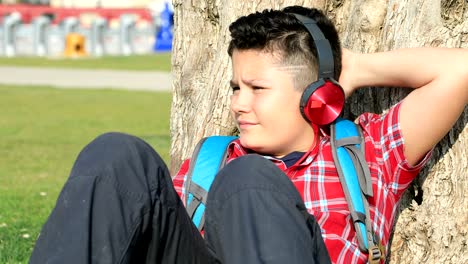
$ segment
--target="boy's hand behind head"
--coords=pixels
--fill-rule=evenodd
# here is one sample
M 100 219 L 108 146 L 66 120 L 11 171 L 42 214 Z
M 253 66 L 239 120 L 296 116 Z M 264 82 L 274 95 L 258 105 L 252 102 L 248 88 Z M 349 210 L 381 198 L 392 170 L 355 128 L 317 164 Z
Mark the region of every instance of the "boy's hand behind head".
M 347 49 L 342 48 L 342 68 L 340 76 L 338 80 L 345 93 L 345 96 L 348 97 L 358 88 L 353 82 L 356 72 L 356 62 L 358 55 L 359 54 L 354 53 Z

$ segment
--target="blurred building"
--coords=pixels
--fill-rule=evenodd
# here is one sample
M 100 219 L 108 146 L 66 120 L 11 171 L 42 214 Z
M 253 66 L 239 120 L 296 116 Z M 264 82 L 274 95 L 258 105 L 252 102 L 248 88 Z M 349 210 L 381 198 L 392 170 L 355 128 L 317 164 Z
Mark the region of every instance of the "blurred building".
M 146 8 L 150 6 L 158 3 L 162 5 L 165 2 L 170 2 L 172 1 L 156 0 L 50 0 L 50 5 L 54 7 L 69 7 L 82 8 L 91 7 L 114 8 Z
M 112 25 L 116 24 L 122 14 L 135 14 L 138 24 L 143 23 L 153 23 L 155 18 L 157 18 L 167 3 L 172 10 L 172 6 L 169 0 L 50 0 L 50 5 L 48 0 L 34 0 L 12 1 L 0 0 L 2 4 L 0 4 L 0 24 L 3 17 L 12 13 L 20 13 L 21 17 L 22 23 L 30 23 L 36 17 L 42 15 L 47 16 L 51 19 L 53 24 L 61 23 L 66 17 L 77 17 L 83 26 L 89 26 L 90 22 L 97 17 L 101 17 L 107 20 Z
M 72 33 L 77 33 L 85 37 L 84 41 L 75 47 L 83 45 L 88 53 L 100 55 L 105 54 L 124 54 L 124 55 L 149 53 L 155 51 L 170 51 L 172 42 L 172 6 L 169 0 L 49 0 L 34 0 L 12 1 L 0 0 L 0 24 L 8 25 L 8 32 L 0 27 L 0 40 L 4 38 L 6 43 L 0 42 L 0 56 L 30 55 L 32 54 L 41 56 L 45 55 L 54 56 L 62 53 L 66 45 L 66 38 Z
M 14 0 L 0 0 L 0 4 L 15 4 L 19 2 L 20 1 Z
M 94 8 L 98 7 L 107 8 L 152 8 L 162 9 L 166 1 L 171 5 L 172 0 L 0 0 L 0 4 L 4 4 L 8 5 L 19 4 L 44 5 L 53 7 L 78 8 Z

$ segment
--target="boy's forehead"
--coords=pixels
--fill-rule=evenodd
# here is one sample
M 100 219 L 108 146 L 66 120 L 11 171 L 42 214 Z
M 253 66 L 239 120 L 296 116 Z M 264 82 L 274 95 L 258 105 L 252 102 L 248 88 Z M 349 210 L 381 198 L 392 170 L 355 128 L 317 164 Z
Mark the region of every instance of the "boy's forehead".
M 284 78 L 286 73 L 290 78 L 294 78 L 308 69 L 311 66 L 294 60 L 283 61 L 276 55 L 264 50 L 259 50 L 251 49 L 249 50 L 234 50 L 233 54 L 231 58 L 232 62 L 231 86 L 233 85 L 237 86 L 240 82 L 248 84 L 259 85 L 267 85 L 278 81 L 278 78 Z
M 274 64 L 269 68 L 277 71 L 281 71 L 292 75 L 295 75 L 307 69 L 309 67 L 306 65 L 288 65 Z M 259 74 L 255 71 L 252 71 L 251 77 L 243 78 L 245 83 L 246 82 L 248 83 L 252 82 L 256 82 L 263 81 Z M 238 82 L 234 79 L 241 77 L 240 76 L 236 76 L 234 69 L 233 68 L 232 75 L 230 83 L 236 83 Z M 256 73 L 258 74 L 253 74 Z
M 230 59 L 233 66 L 238 63 L 244 63 L 247 58 L 256 62 L 259 62 L 259 59 L 266 63 L 271 65 L 271 68 L 274 68 L 278 70 L 291 71 L 303 70 L 303 69 L 308 67 L 307 63 L 303 63 L 296 61 L 294 62 L 290 60 L 285 60 L 282 55 L 274 52 L 270 52 L 265 50 L 257 50 L 253 49 L 251 50 L 234 50 L 233 54 Z

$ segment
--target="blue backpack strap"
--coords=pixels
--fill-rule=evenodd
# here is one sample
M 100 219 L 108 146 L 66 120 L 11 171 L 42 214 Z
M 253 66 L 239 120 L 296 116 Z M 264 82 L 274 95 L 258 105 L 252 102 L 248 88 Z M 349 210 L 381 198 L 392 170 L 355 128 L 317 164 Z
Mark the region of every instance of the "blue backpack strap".
M 185 183 L 184 193 L 186 198 L 187 211 L 192 220 L 199 230 L 204 229 L 204 212 L 209 190 L 214 179 L 219 170 L 224 166 L 227 156 L 227 150 L 230 143 L 238 137 L 231 136 L 212 136 L 210 137 L 206 137 L 199 141 L 194 151 L 190 162 L 190 166 Z
M 369 168 L 365 159 L 364 140 L 359 126 L 358 126 L 351 121 L 339 118 L 335 123 L 331 125 L 331 143 L 333 158 L 348 205 L 351 216 L 357 235 L 360 250 L 369 254 L 369 263 L 379 263 L 385 256 L 384 250 L 372 229 L 372 225 L 370 217 L 369 206 L 367 198 L 373 196 L 372 189 L 372 181 Z

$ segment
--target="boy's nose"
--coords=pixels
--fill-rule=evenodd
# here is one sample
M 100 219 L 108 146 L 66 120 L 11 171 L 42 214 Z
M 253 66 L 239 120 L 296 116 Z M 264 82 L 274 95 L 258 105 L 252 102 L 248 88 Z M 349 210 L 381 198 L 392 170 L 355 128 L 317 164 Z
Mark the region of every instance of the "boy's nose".
M 249 91 L 243 91 L 241 88 L 237 93 L 232 96 L 231 101 L 231 110 L 237 113 L 242 112 L 248 112 L 251 108 L 252 96 L 247 92 Z

